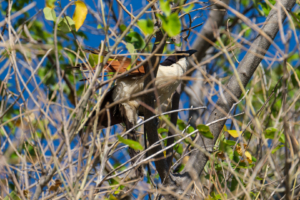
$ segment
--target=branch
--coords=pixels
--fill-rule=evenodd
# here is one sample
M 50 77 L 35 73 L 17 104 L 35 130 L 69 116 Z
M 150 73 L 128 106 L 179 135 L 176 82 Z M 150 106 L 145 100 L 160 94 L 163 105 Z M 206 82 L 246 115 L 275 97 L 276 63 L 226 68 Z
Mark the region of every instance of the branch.
M 158 69 L 158 66 L 160 62 L 161 57 L 152 57 L 145 66 L 145 72 L 147 76 L 144 81 L 144 90 L 152 82 L 148 89 L 155 88 L 155 80 Z M 155 120 L 151 120 L 145 124 L 144 128 L 144 132 L 146 135 L 150 145 L 152 145 L 159 140 L 157 130 L 157 126 Z M 163 153 L 161 153 L 156 155 L 155 164 L 158 172 L 162 181 L 168 174 L 168 168 L 166 159 L 164 159 Z M 156 34 L 156 38 L 154 44 L 152 52 L 156 51 L 156 53 L 162 53 L 166 42 L 166 34 L 164 35 L 160 29 Z M 154 108 L 156 96 L 155 98 L 155 91 L 145 95 L 144 102 L 152 108 Z M 144 111 L 145 120 L 154 116 L 154 114 L 152 111 L 145 108 Z M 163 148 L 159 145 L 149 151 L 151 156 L 155 154 L 155 153 L 160 151 Z
M 212 42 L 216 41 L 215 34 L 216 30 L 221 26 L 222 26 L 224 21 L 224 17 L 227 12 L 225 11 L 223 6 L 214 4 L 216 5 L 213 5 L 208 18 L 200 32 L 196 40 L 193 44 L 192 49 L 196 49 L 197 51 L 194 55 L 193 57 L 196 58 L 197 62 L 200 62 L 205 56 L 208 49 L 212 46 L 211 43 Z M 195 94 L 193 95 L 189 95 L 187 94 L 191 100 L 193 106 L 200 106 L 201 104 L 200 100 L 201 101 L 204 97 L 200 88 L 202 88 L 203 82 L 202 80 L 199 80 L 190 87 L 192 87 Z M 196 121 L 199 116 L 199 111 L 190 111 L 189 114 L 189 118 L 191 118 L 190 124 L 195 127 L 196 125 Z M 228 5 L 230 1 L 228 0 L 223 0 L 224 4 Z M 192 65 L 188 65 L 188 69 L 192 68 Z M 197 72 L 199 77 L 199 74 L 201 77 L 201 72 Z M 191 75 L 194 70 L 190 73 Z

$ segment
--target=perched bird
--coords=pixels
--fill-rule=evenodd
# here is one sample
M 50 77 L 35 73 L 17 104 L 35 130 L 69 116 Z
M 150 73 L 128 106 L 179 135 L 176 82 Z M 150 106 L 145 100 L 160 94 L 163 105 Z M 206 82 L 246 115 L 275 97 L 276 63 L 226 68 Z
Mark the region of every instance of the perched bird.
M 133 71 L 126 76 L 115 81 L 115 86 L 111 88 L 109 92 L 107 92 L 103 99 L 100 109 L 101 111 L 108 104 L 114 103 L 123 99 L 128 99 L 120 103 L 109 108 L 109 112 L 105 111 L 99 112 L 98 121 L 98 128 L 105 128 L 109 126 L 124 122 L 127 130 L 133 127 L 137 122 L 137 116 L 142 114 L 143 110 L 139 103 L 143 101 L 143 96 L 132 98 L 132 95 L 140 92 L 144 90 L 144 85 L 145 71 L 143 65 L 141 67 Z M 181 82 L 180 77 L 186 72 L 187 64 L 187 58 L 196 52 L 196 50 L 189 50 L 187 51 L 179 51 L 175 52 L 175 55 L 168 56 L 163 62 L 159 64 L 155 83 L 159 101 L 162 105 L 168 98 L 170 98 L 178 86 Z M 126 57 L 116 56 L 108 60 L 108 61 L 104 66 L 105 71 L 122 73 L 126 72 L 131 63 L 131 59 Z M 94 111 L 86 123 L 86 126 L 90 126 L 94 124 L 96 119 L 96 111 Z M 137 140 L 137 136 L 135 130 L 133 130 L 128 134 L 128 139 Z M 129 148 L 129 154 L 131 158 L 133 158 L 138 152 L 133 149 Z M 137 177 L 142 176 L 142 170 L 141 166 L 137 168 L 136 173 Z M 80 64 L 76 68 L 84 69 L 84 65 Z M 131 159 L 133 164 L 135 163 L 135 159 Z M 99 52 L 97 51 L 92 53 L 99 54 Z M 137 61 L 137 65 L 142 61 Z M 107 53 L 105 52 L 102 56 L 103 56 Z
M 159 66 L 155 82 L 157 89 L 159 101 L 162 105 L 173 93 L 181 82 L 180 77 L 186 72 L 187 64 L 187 58 L 196 52 L 196 50 L 188 50 L 186 51 L 179 51 L 175 52 L 175 55 L 168 56 Z M 124 122 L 126 126 L 131 126 L 136 125 L 138 113 L 142 115 L 142 108 L 139 102 L 144 100 L 142 95 L 114 106 L 109 109 L 109 117 L 107 116 L 107 112 L 102 112 L 98 117 L 98 128 L 106 128 L 106 127 Z M 131 72 L 126 77 L 120 78 L 115 81 L 115 86 L 111 88 L 104 98 L 100 108 L 101 110 L 108 104 L 121 100 L 125 98 L 129 98 L 134 94 L 138 93 L 144 90 L 144 79 L 145 71 L 143 65 L 139 68 Z M 131 63 L 131 59 L 123 56 L 114 56 L 105 64 L 104 69 L 108 72 L 114 72 L 125 73 Z M 93 124 L 96 116 L 94 111 L 94 113 L 88 121 L 86 125 Z M 90 51 L 90 53 L 98 54 L 98 51 Z M 76 67 L 83 69 L 82 63 Z M 137 61 L 137 65 L 142 61 Z

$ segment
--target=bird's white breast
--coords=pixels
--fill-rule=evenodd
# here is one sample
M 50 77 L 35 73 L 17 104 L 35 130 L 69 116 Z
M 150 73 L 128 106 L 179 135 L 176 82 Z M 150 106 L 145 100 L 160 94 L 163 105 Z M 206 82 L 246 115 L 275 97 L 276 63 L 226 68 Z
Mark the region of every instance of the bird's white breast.
M 161 103 L 165 102 L 172 94 L 176 89 L 181 82 L 180 77 L 186 72 L 187 62 L 186 58 L 181 58 L 178 62 L 173 64 L 170 66 L 162 66 L 160 65 L 158 69 L 157 76 L 155 84 L 158 89 L 157 89 L 160 102 Z M 113 97 L 114 101 L 121 100 L 121 99 L 130 97 L 133 94 L 140 92 L 144 89 L 144 78 L 139 78 L 135 79 L 131 77 L 126 77 L 120 79 L 116 81 L 116 87 L 113 93 Z M 139 97 L 134 99 L 130 102 L 126 102 L 137 108 L 139 106 L 138 103 L 134 103 L 135 100 L 143 100 Z

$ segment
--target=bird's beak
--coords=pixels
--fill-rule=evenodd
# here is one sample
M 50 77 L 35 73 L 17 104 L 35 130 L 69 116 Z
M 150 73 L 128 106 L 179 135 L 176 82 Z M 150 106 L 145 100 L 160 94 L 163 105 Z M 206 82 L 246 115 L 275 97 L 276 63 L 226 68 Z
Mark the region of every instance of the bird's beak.
M 191 49 L 193 50 L 188 50 L 187 53 L 189 53 L 189 57 L 190 56 L 197 52 L 197 50 Z

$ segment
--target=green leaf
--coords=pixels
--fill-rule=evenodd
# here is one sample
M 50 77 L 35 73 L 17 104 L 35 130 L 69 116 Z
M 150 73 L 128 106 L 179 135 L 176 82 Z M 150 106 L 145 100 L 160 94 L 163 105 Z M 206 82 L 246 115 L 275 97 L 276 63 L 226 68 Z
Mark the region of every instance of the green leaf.
M 122 24 L 121 24 L 119 28 L 120 28 L 121 32 L 124 32 L 126 29 L 127 28 L 126 25 Z
M 274 139 L 275 133 L 278 131 L 277 128 L 270 127 L 268 128 L 264 131 L 265 138 L 270 139 Z
M 281 132 L 279 137 L 279 141 L 282 143 L 285 143 L 285 135 Z
M 132 43 L 134 45 L 135 49 L 140 49 L 144 48 L 146 44 L 145 43 L 144 39 L 136 32 L 131 32 L 126 36 L 125 37 L 125 41 L 129 43 Z
M 264 16 L 268 16 L 269 13 L 271 9 L 268 5 L 268 4 L 264 2 L 265 3 L 259 3 L 259 4 L 262 8 L 262 10 L 264 14 Z
M 191 126 L 189 126 L 187 130 L 187 133 L 191 133 L 196 130 Z
M 54 2 L 55 4 L 56 0 L 46 0 L 46 6 L 52 8 L 54 8 L 55 7 Z
M 173 37 L 177 35 L 181 32 L 181 23 L 177 13 L 172 13 L 170 16 L 166 17 L 162 15 L 158 14 L 157 16 L 162 20 L 162 26 L 163 28 L 167 33 L 170 37 Z
M 200 134 L 207 138 L 212 139 L 214 138 L 213 134 L 211 133 L 209 127 L 205 125 L 201 124 L 196 126 L 198 127 L 197 128 Z
M 273 154 L 281 148 L 285 146 L 282 144 L 283 145 L 278 145 L 277 147 L 273 149 L 271 153 Z
M 219 150 L 223 152 L 227 152 L 226 151 L 227 146 L 229 146 L 225 141 L 221 140 L 219 144 Z
M 238 182 L 236 178 L 234 177 L 236 176 L 233 176 L 230 186 L 230 191 L 234 191 L 237 187 L 239 183 Z
M 194 4 L 190 4 L 190 5 L 184 8 L 181 9 L 186 13 L 190 13 L 188 12 L 191 11 L 193 9 L 194 5 Z
M 230 146 L 234 146 L 236 143 L 236 141 L 231 140 L 227 140 L 225 141 L 227 145 L 228 144 Z
M 103 28 L 101 24 L 98 24 L 97 29 L 102 29 Z
M 48 7 L 45 7 L 43 10 L 44 15 L 46 20 L 55 21 L 56 19 L 56 15 L 55 10 Z
M 175 145 L 174 148 L 178 154 L 182 155 L 183 151 L 183 144 L 177 144 L 179 145 Z
M 124 138 L 118 135 L 118 137 L 117 135 L 119 141 L 122 143 L 127 145 L 131 148 L 137 150 L 143 150 L 143 146 L 138 142 L 128 139 L 124 139 Z
M 92 67 L 95 67 L 98 63 L 99 59 L 99 55 L 95 54 L 91 54 L 90 52 L 88 59 L 89 62 Z M 101 64 L 101 60 L 100 58 L 100 62 Z M 101 59 L 101 56 L 100 57 Z
M 174 43 L 175 46 L 179 47 L 183 46 L 182 45 L 181 41 L 180 43 Z
M 10 199 L 15 200 L 21 200 L 21 199 L 17 194 L 15 191 L 13 191 L 8 195 L 10 196 L 7 196 L 3 199 L 6 200 L 12 200 Z
M 142 19 L 138 21 L 137 24 L 139 26 L 143 33 L 147 35 L 148 34 L 152 34 L 154 30 L 154 25 L 153 21 L 149 19 L 145 20 L 146 19 Z
M 171 13 L 171 9 L 169 1 L 160 0 L 160 7 L 162 11 L 163 11 L 166 16 L 169 16 Z
M 245 131 L 244 133 L 244 137 L 247 141 L 248 140 L 251 138 L 251 133 L 249 131 Z
M 184 121 L 180 119 L 177 119 L 177 125 L 179 129 L 179 130 L 183 131 L 186 127 L 186 125 Z
M 170 37 L 173 37 L 177 35 L 181 32 L 181 23 L 177 13 L 172 13 L 168 18 L 168 26 L 169 30 L 167 31 L 166 31 Z
M 163 133 L 167 133 L 168 131 L 168 130 L 164 128 L 160 128 L 157 130 L 159 134 Z
M 75 29 L 75 24 L 73 20 L 73 19 L 68 16 L 66 16 L 66 18 L 61 19 L 58 25 L 59 30 L 66 33 L 70 32 L 73 29 Z

